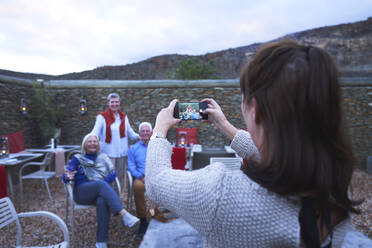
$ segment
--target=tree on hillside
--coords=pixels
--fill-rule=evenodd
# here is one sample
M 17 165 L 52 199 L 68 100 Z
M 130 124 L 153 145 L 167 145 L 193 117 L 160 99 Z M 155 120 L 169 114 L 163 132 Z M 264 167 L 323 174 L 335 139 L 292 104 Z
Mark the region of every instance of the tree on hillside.
M 191 80 L 200 79 L 214 79 L 218 78 L 216 75 L 217 71 L 215 67 L 214 61 L 212 60 L 207 63 L 201 61 L 200 59 L 196 58 L 186 58 L 180 62 L 180 64 L 176 70 L 175 77 L 176 79 L 180 79 L 184 80 L 187 79 Z

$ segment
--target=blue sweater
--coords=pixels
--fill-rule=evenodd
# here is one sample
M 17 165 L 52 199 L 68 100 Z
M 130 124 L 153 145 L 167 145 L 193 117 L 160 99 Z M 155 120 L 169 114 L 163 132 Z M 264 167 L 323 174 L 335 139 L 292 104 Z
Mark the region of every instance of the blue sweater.
M 80 163 L 77 158 L 74 155 L 73 157 L 70 161 L 68 168 L 69 171 L 77 171 L 74 178 L 74 183 L 75 181 L 74 187 L 76 187 L 81 184 L 89 181 L 85 174 L 83 169 L 80 165 Z M 115 171 L 111 173 L 103 180 L 110 184 L 115 178 L 116 177 L 116 173 Z M 93 161 L 95 161 L 97 157 L 97 154 L 84 154 L 84 158 L 85 157 Z M 65 172 L 62 177 L 62 178 L 65 183 L 67 182 Z
M 132 145 L 128 151 L 128 169 L 131 173 L 133 177 L 137 179 L 141 179 L 144 177 L 145 173 L 146 158 L 147 150 L 148 145 L 143 144 L 143 143 L 144 142 L 140 141 L 133 145 Z

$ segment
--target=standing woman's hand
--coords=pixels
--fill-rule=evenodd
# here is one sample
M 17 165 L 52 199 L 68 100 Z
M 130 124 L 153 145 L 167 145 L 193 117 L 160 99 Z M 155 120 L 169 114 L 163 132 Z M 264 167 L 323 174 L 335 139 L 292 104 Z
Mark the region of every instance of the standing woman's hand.
M 163 108 L 158 114 L 156 120 L 155 126 L 153 130 L 153 132 L 160 133 L 164 135 L 166 138 L 168 130 L 173 126 L 182 121 L 173 117 L 174 109 L 175 106 L 178 100 L 174 99 L 175 100 L 172 100 L 167 108 Z
M 214 124 L 225 136 L 231 140 L 233 139 L 236 134 L 238 130 L 228 121 L 221 109 L 221 108 L 218 103 L 214 100 L 210 98 L 206 98 L 201 101 L 209 103 L 207 109 L 202 113 L 208 114 L 208 121 Z

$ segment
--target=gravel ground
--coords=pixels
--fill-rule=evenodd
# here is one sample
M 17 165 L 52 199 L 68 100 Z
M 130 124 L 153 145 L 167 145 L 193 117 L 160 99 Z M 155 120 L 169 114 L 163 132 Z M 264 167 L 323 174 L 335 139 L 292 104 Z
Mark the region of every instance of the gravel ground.
M 17 212 L 45 210 L 55 213 L 64 220 L 65 212 L 65 194 L 63 185 L 60 179 L 54 178 L 49 180 L 49 185 L 54 199 L 53 203 L 49 201 L 44 184 L 41 188 L 39 180 L 27 180 L 24 184 L 24 205 L 21 206 L 18 199 L 15 203 Z M 352 192 L 355 199 L 365 198 L 364 202 L 360 207 L 362 214 L 354 216 L 352 222 L 356 228 L 372 238 L 372 176 L 358 169 L 354 174 L 352 182 Z M 60 242 L 63 238 L 62 233 L 58 227 L 47 219 L 43 218 L 32 217 L 21 219 L 21 223 L 23 230 L 23 244 L 29 246 L 54 244 Z M 95 209 L 88 209 L 76 211 L 75 232 L 75 247 L 94 247 L 95 243 L 96 230 L 95 215 L 96 217 Z M 138 224 L 132 228 L 128 228 L 123 225 L 120 217 L 112 217 L 110 223 L 109 241 L 107 245 L 111 248 L 120 247 L 126 247 L 130 248 L 139 247 L 142 238 L 136 235 Z M 16 238 L 16 225 L 13 224 L 0 230 L 0 247 L 14 247 Z M 126 207 L 126 193 L 122 193 L 121 198 Z M 129 211 L 135 215 L 134 205 Z M 19 193 L 18 186 L 15 186 L 15 192 Z

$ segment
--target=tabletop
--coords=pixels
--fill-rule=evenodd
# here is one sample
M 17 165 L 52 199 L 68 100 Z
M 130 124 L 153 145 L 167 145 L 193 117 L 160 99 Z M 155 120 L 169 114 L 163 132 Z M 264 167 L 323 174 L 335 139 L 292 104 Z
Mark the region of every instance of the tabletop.
M 80 149 L 80 146 L 78 145 L 56 145 L 58 146 L 54 149 L 53 149 L 49 146 L 44 147 L 46 148 L 30 148 L 26 150 L 29 152 L 40 152 L 44 153 L 48 152 L 52 152 L 56 150 L 61 149 L 67 152 L 74 150 Z
M 10 153 L 8 157 L 2 158 L 0 160 L 0 165 L 1 165 L 6 168 L 7 175 L 9 187 L 10 195 L 13 200 L 15 199 L 14 196 L 13 184 L 12 179 L 12 171 L 16 169 L 17 165 L 19 165 L 33 160 L 40 157 L 44 156 L 44 154 L 42 153 L 34 153 L 20 152 L 22 153 L 17 153 L 11 154 Z
M 17 153 L 13 154 L 9 154 L 9 156 L 4 158 L 1 158 L 0 161 L 0 165 L 2 165 L 5 167 L 12 165 L 16 165 L 18 164 L 27 162 L 43 156 L 45 154 L 39 153 Z

